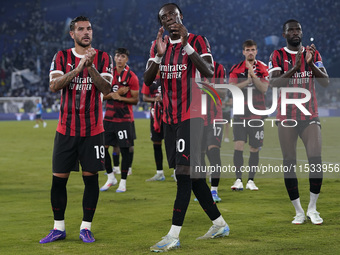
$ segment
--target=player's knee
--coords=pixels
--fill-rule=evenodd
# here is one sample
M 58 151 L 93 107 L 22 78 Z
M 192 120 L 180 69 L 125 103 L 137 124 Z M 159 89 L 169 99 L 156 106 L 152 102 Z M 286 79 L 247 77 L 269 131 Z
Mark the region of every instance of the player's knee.
M 181 165 L 177 165 L 176 168 L 176 175 L 190 175 L 190 166 Z

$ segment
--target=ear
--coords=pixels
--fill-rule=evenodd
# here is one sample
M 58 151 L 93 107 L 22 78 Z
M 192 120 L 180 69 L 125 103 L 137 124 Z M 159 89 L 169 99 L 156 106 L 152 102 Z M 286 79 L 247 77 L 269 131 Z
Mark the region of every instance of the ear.
M 74 39 L 74 31 L 70 31 L 69 33 L 72 39 Z
M 286 38 L 286 36 L 284 32 L 282 34 L 283 39 L 284 38 Z

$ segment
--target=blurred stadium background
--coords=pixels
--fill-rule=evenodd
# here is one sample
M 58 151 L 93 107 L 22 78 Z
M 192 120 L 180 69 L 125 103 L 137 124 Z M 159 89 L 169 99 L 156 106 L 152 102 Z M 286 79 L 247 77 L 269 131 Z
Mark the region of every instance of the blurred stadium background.
M 50 209 L 51 159 L 55 129 L 58 120 L 48 120 L 46 128 L 33 129 L 31 121 L 1 121 L 0 174 L 0 223 L 2 234 L 0 245 L 0 254 L 125 254 L 150 254 L 149 249 L 168 229 L 171 223 L 171 211 L 176 187 L 165 160 L 166 181 L 153 183 L 143 181 L 154 174 L 154 163 L 147 119 L 136 119 L 137 140 L 135 146 L 134 170 L 128 181 L 128 192 L 118 195 L 114 189 L 101 193 L 94 226 L 95 236 L 98 241 L 89 246 L 81 244 L 78 238 L 83 184 L 79 174 L 70 178 L 68 186 L 70 197 L 67 212 L 67 224 L 68 238 L 64 241 L 42 246 L 38 242 L 46 233 L 54 220 Z M 58 50 L 74 46 L 68 32 L 68 24 L 72 18 L 81 15 L 90 17 L 94 30 L 93 47 L 107 51 L 112 55 L 117 47 L 127 47 L 131 53 L 129 64 L 143 84 L 143 74 L 151 43 L 155 38 L 159 27 L 157 16 L 160 6 L 168 1 L 139 0 L 57 0 L 6 0 L 1 2 L 0 13 L 0 120 L 29 119 L 34 109 L 32 98 L 41 97 L 44 108 L 43 119 L 52 119 L 58 116 L 59 93 L 51 93 L 48 88 L 48 73 L 53 56 Z M 230 188 L 234 178 L 222 178 L 219 188 L 219 196 L 223 199 L 219 207 L 233 231 L 228 239 L 211 240 L 198 243 L 194 238 L 205 232 L 210 223 L 208 218 L 204 216 L 198 203 L 191 202 L 181 237 L 182 248 L 175 254 L 340 254 L 339 231 L 339 171 L 334 176 L 324 179 L 321 198 L 318 206 L 325 223 L 320 227 L 307 224 L 297 227 L 290 223 L 294 214 L 280 174 L 256 176 L 260 191 L 256 194 L 248 191 L 231 193 Z M 328 88 L 317 87 L 320 116 L 340 116 L 340 36 L 339 32 L 340 16 L 340 2 L 336 0 L 285 0 L 271 1 L 267 0 L 245 1 L 227 0 L 174 0 L 181 8 L 184 14 L 184 23 L 190 32 L 204 35 L 209 39 L 215 60 L 223 64 L 227 70 L 243 59 L 241 45 L 244 40 L 251 38 L 258 42 L 258 59 L 267 63 L 272 50 L 285 46 L 285 42 L 281 36 L 282 24 L 291 17 L 301 21 L 304 33 L 303 44 L 307 45 L 313 42 L 319 50 L 332 81 Z M 339 142 L 338 131 L 340 118 L 322 118 L 323 158 L 325 164 L 339 167 Z M 265 145 L 261 151 L 260 164 L 280 166 L 282 159 L 276 128 L 266 127 Z M 222 143 L 222 164 L 232 164 L 233 143 Z M 307 207 L 309 182 L 307 178 L 299 178 L 303 207 Z M 298 164 L 303 165 L 307 163 L 303 144 L 298 141 Z M 134 115 L 143 117 L 148 105 L 140 101 Z M 105 183 L 107 176 L 100 174 L 100 185 Z M 24 98 L 32 99 L 24 102 Z
M 17 0 L 2 2 L 0 9 L 0 119 L 16 119 L 15 113 L 21 113 L 24 120 L 29 118 L 28 113 L 33 111 L 34 105 L 31 101 L 23 102 L 19 105 L 8 103 L 7 97 L 41 97 L 45 112 L 43 118 L 56 118 L 58 109 L 59 93 L 51 93 L 48 88 L 48 74 L 51 61 L 57 51 L 74 45 L 68 33 L 70 20 L 76 16 L 83 15 L 90 17 L 94 31 L 93 47 L 106 51 L 113 55 L 114 51 L 117 47 L 127 47 L 131 53 L 129 64 L 140 80 L 140 88 L 143 83 L 143 74 L 151 43 L 155 38 L 159 27 L 157 16 L 160 6 L 168 1 L 145 0 L 141 1 L 133 0 L 118 1 L 102 0 L 93 1 L 87 0 L 68 0 L 50 1 L 32 0 L 30 1 Z M 299 20 L 302 25 L 304 35 L 303 45 L 314 43 L 321 54 L 332 81 L 328 89 L 317 88 L 321 116 L 340 116 L 340 84 L 338 80 L 340 67 L 340 35 L 338 31 L 340 2 L 335 0 L 304 0 L 300 1 L 288 0 L 227 1 L 181 0 L 175 2 L 181 7 L 184 14 L 184 23 L 190 32 L 205 35 L 210 42 L 215 60 L 223 64 L 228 71 L 232 65 L 243 59 L 241 46 L 243 41 L 250 38 L 258 43 L 258 58 L 267 64 L 271 53 L 275 49 L 285 46 L 285 42 L 281 35 L 283 22 L 291 18 Z M 136 112 L 143 112 L 149 106 L 141 101 L 135 108 Z

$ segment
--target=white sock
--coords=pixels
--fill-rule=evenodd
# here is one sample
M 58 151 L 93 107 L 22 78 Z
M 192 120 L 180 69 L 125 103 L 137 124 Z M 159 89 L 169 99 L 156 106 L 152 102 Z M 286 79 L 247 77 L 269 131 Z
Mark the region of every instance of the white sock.
M 119 188 L 120 187 L 126 188 L 126 179 L 121 179 L 119 184 Z
M 218 192 L 218 187 L 211 186 L 211 191 L 215 191 Z
M 110 172 L 112 173 L 107 174 L 108 180 L 112 181 L 115 180 L 115 176 L 113 172 Z
M 65 221 L 63 220 L 54 220 L 54 229 L 60 230 L 61 231 L 65 231 Z
M 296 214 L 301 213 L 305 214 L 304 213 L 304 211 L 302 207 L 300 202 L 300 198 L 298 198 L 296 199 L 291 201 L 296 211 Z
M 115 166 L 113 167 L 114 171 L 120 171 L 120 167 L 119 166 Z
M 318 199 L 319 195 L 320 194 L 317 194 L 310 192 L 310 201 L 308 207 L 308 211 L 316 211 L 316 203 Z
M 181 230 L 182 226 L 180 226 L 172 225 L 169 232 L 168 231 L 168 235 L 169 235 L 175 238 L 179 238 L 179 234 Z
M 221 214 L 218 218 L 212 221 L 213 224 L 219 226 L 225 226 L 227 224 L 223 218 Z
M 164 175 L 164 174 L 163 170 L 157 170 L 157 174 L 160 175 Z
M 91 230 L 91 226 L 92 222 L 90 222 L 82 221 L 80 228 L 80 230 L 85 229 Z

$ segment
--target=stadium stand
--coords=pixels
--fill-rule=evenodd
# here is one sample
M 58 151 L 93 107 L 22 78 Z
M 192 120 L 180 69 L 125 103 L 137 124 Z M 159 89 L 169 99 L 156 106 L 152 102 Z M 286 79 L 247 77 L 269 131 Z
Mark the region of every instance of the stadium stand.
M 100 0 L 96 1 L 84 0 L 59 0 L 57 6 L 55 1 L 28 1 L 18 0 L 16 1 L 5 1 L 0 8 L 0 97 L 17 97 L 42 96 L 44 109 L 54 110 L 58 102 L 59 94 L 50 93 L 48 87 L 48 73 L 53 54 L 62 47 L 67 48 L 71 46 L 72 42 L 68 34 L 68 23 L 71 18 L 80 15 L 90 16 L 96 36 L 92 45 L 97 48 L 104 50 L 112 54 L 117 47 L 127 47 L 131 53 L 129 64 L 141 81 L 149 53 L 150 44 L 155 38 L 159 25 L 155 15 L 162 4 L 160 1 L 152 0 L 136 1 L 138 0 L 118 1 Z M 251 1 L 227 1 L 181 0 L 176 2 L 189 17 L 184 17 L 186 26 L 191 32 L 204 35 L 209 39 L 215 60 L 224 65 L 228 71 L 233 63 L 241 61 L 242 54 L 239 46 L 245 40 L 251 38 L 258 42 L 259 59 L 268 60 L 271 51 L 286 45 L 281 35 L 283 21 L 292 18 L 299 20 L 303 27 L 304 36 L 303 45 L 315 43 L 323 58 L 326 67 L 331 78 L 337 78 L 340 65 L 339 57 L 340 47 L 340 35 L 337 31 L 337 27 L 340 22 L 340 16 L 336 14 L 340 7 L 340 2 L 331 0 L 319 1 L 315 0 L 303 1 L 285 0 L 271 1 L 267 0 Z M 340 87 L 338 82 L 334 86 L 321 90 L 318 94 L 319 105 L 335 108 L 340 108 Z M 33 83 L 29 80 L 25 79 L 13 87 L 12 72 L 28 68 L 33 75 L 39 76 L 39 81 Z M 137 108 L 143 109 L 147 106 L 142 102 Z

